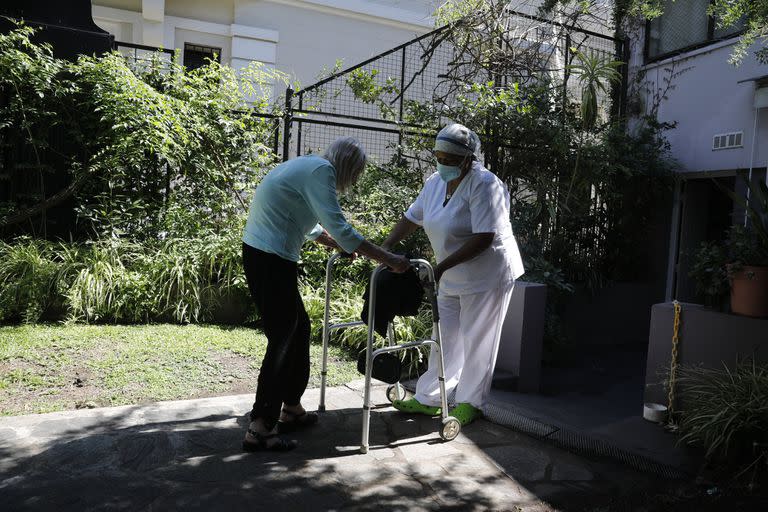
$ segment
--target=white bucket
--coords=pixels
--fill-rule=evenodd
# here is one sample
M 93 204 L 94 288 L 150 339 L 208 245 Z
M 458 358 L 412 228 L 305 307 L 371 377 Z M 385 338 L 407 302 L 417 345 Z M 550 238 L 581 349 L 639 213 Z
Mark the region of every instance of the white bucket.
M 657 423 L 664 423 L 667 421 L 668 411 L 667 407 L 661 404 L 653 403 L 645 403 L 643 410 L 643 418 L 649 421 Z

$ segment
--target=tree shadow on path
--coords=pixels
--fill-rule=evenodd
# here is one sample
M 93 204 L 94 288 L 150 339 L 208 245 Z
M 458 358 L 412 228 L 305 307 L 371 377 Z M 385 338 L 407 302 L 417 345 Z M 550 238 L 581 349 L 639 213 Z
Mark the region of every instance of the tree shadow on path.
M 245 416 L 198 409 L 166 419 L 161 404 L 150 410 L 132 407 L 106 418 L 76 416 L 47 419 L 33 424 L 31 430 L 0 428 L 0 500 L 4 510 L 247 510 L 517 510 L 552 510 L 481 457 L 468 443 L 451 447 L 452 443 L 443 443 L 437 435 L 438 419 L 409 419 L 390 411 L 377 411 L 372 416 L 371 452 L 360 455 L 360 409 L 344 409 L 325 412 L 318 427 L 296 435 L 300 448 L 288 453 L 242 453 L 240 443 L 249 419 Z

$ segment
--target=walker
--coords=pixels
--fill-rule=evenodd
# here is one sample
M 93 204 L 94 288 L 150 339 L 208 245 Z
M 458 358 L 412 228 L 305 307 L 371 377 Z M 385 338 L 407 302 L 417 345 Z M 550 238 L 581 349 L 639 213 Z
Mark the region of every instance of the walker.
M 372 273 L 370 282 L 368 332 L 367 338 L 365 384 L 363 410 L 361 453 L 367 453 L 369 448 L 370 416 L 371 409 L 370 398 L 373 361 L 378 355 L 417 347 L 423 345 L 430 345 L 430 350 L 437 350 L 439 388 L 441 399 L 441 414 L 442 426 L 439 434 L 446 442 L 456 438 L 460 432 L 461 424 L 456 418 L 448 416 L 447 397 L 445 390 L 444 365 L 441 343 L 439 320 L 433 268 L 425 259 L 410 259 L 411 263 L 416 269 L 430 303 L 432 312 L 434 340 L 430 339 L 409 342 L 395 345 L 392 323 L 387 328 L 389 346 L 373 350 L 374 336 L 376 289 L 377 275 L 386 267 L 382 265 L 377 266 Z M 323 344 L 319 412 L 325 411 L 325 395 L 327 368 L 328 345 L 331 331 L 337 329 L 364 325 L 363 321 L 353 321 L 330 325 L 329 317 L 333 267 L 335 262 L 344 255 L 335 252 L 329 259 L 326 266 L 325 303 L 322 336 Z M 399 382 L 387 387 L 386 397 L 391 402 L 404 396 L 405 390 Z

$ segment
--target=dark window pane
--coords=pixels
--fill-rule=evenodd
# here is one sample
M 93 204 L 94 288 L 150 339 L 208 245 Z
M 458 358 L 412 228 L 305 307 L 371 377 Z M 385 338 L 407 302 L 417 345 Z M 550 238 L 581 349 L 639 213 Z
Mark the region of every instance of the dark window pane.
M 708 38 L 709 18 L 707 14 L 707 9 L 709 5 L 709 0 L 680 0 L 674 1 L 667 0 L 664 5 L 664 11 L 662 15 L 650 22 L 648 38 L 648 53 L 651 58 L 705 42 Z
M 188 70 L 193 70 L 208 64 L 208 60 L 212 60 L 217 62 L 221 62 L 221 48 L 210 47 L 206 46 L 185 43 L 184 52 L 184 57 L 183 61 L 185 66 Z

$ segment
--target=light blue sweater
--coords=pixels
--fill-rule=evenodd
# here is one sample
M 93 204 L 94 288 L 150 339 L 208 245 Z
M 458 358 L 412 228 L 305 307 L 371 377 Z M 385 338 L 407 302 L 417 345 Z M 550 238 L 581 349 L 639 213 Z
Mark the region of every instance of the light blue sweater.
M 336 170 L 327 160 L 318 156 L 308 155 L 284 162 L 269 172 L 256 188 L 243 236 L 243 242 L 252 247 L 274 254 L 291 261 L 299 261 L 301 247 L 306 239 L 314 240 L 320 235 L 324 228 L 346 252 L 353 253 L 364 239 L 345 219 L 338 202 L 336 187 Z

